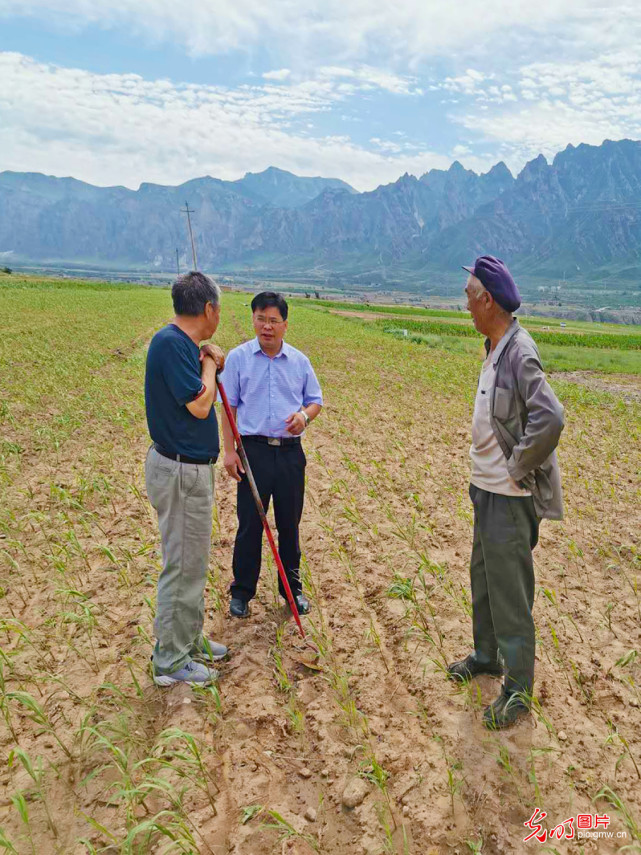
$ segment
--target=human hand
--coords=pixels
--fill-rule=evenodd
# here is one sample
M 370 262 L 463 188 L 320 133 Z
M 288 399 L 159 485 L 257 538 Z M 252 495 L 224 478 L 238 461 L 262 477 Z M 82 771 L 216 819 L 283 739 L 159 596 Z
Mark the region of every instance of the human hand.
M 201 362 L 207 356 L 213 359 L 218 371 L 223 371 L 225 362 L 225 355 L 221 348 L 214 344 L 206 344 L 202 346 L 201 345 L 199 357 Z
M 307 423 L 302 413 L 299 411 L 288 416 L 285 420 L 285 424 L 288 426 L 287 429 L 289 433 L 295 436 L 299 436 L 305 429 Z
M 245 473 L 240 457 L 236 451 L 225 452 L 224 457 L 224 466 L 229 476 L 240 483 L 241 480 L 241 474 Z

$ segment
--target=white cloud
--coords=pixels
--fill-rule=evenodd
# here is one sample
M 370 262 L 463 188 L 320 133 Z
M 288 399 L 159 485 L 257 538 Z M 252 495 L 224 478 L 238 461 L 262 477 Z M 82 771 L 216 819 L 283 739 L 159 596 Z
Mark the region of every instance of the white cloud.
M 332 66 L 323 66 L 318 69 L 317 73 L 320 78 L 351 80 L 361 89 L 381 89 L 397 95 L 422 95 L 422 90 L 417 85 L 416 77 L 401 76 L 385 70 L 368 66 L 361 66 L 354 68 L 348 68 Z
M 488 90 L 474 92 L 477 109 L 468 110 L 456 119 L 467 128 L 500 146 L 510 165 L 518 169 L 524 161 L 542 153 L 549 158 L 568 144 L 588 143 L 598 145 L 605 139 L 641 138 L 641 61 L 636 50 L 620 50 L 588 60 L 535 63 L 524 66 L 516 76 L 513 91 L 502 90 L 513 103 L 506 108 L 497 100 L 494 109 L 484 109 L 492 99 Z
M 268 80 L 283 81 L 290 77 L 291 73 L 291 70 L 287 68 L 282 68 L 284 69 L 274 70 L 263 73 L 262 77 Z
M 362 190 L 395 179 L 405 171 L 420 173 L 434 166 L 448 166 L 447 157 L 426 151 L 399 151 L 400 146 L 379 144 L 376 151 L 362 148 L 342 133 L 312 139 L 308 133 L 308 115 L 328 110 L 349 95 L 372 85 L 370 74 L 357 69 L 351 74 L 327 74 L 295 84 L 244 86 L 237 89 L 145 79 L 136 74 L 100 74 L 42 64 L 16 53 L 0 53 L 0 75 L 4 84 L 0 97 L 0 146 L 3 168 L 73 176 L 98 184 L 124 184 L 134 187 L 142 180 L 173 184 L 204 174 L 231 179 L 275 164 L 298 173 L 341 177 Z
M 374 5 L 368 0 L 188 0 L 178 3 L 167 0 L 110 0 L 109 4 L 86 0 L 0 0 L 0 15 L 32 16 L 61 28 L 80 29 L 89 24 L 110 28 L 125 29 L 146 41 L 180 43 L 194 56 L 234 50 L 250 50 L 258 43 L 287 58 L 288 68 L 303 62 L 308 69 L 311 60 L 342 63 L 346 60 L 367 61 L 368 57 L 403 58 L 403 62 L 420 62 L 426 58 L 455 52 L 464 55 L 483 45 L 489 34 L 500 32 L 513 38 L 519 31 L 539 33 L 552 24 L 570 21 L 590 38 L 599 37 L 601 45 L 616 37 L 611 27 L 603 26 L 604 12 L 602 0 L 538 0 L 535 11 L 528 0 L 460 0 L 456 3 L 445 3 L 440 0 L 402 0 Z M 639 10 L 630 3 L 624 11 L 638 21 Z M 622 20 L 616 33 L 623 30 L 627 21 Z M 509 41 L 503 40 L 500 48 L 509 47 Z
M 455 76 L 445 78 L 440 86 L 433 87 L 436 89 L 441 88 L 449 92 L 462 93 L 468 95 L 477 95 L 485 90 L 484 82 L 489 79 L 482 73 L 473 69 L 468 69 L 465 73 Z
M 570 142 L 601 142 L 603 138 L 641 137 L 641 68 L 637 50 L 641 39 L 641 4 L 623 0 L 538 0 L 535 12 L 529 0 L 460 0 L 456 4 L 433 0 L 398 0 L 393 4 L 373 4 L 367 0 L 215 0 L 111 0 L 106 4 L 83 0 L 0 0 L 0 23 L 4 16 L 33 16 L 55 28 L 80 32 L 89 25 L 128 31 L 144 44 L 168 42 L 195 56 L 238 50 L 269 62 L 257 85 L 229 88 L 144 79 L 135 75 L 99 75 L 72 69 L 60 69 L 0 54 L 0 142 L 2 166 L 77 175 L 101 183 L 112 181 L 136 185 L 141 179 L 174 182 L 206 172 L 229 178 L 272 164 L 304 173 L 337 175 L 364 189 L 408 171 L 418 174 L 431 166 L 448 166 L 447 157 L 430 151 L 444 138 L 443 150 L 462 153 L 467 167 L 484 169 L 503 156 L 514 170 L 541 151 L 549 156 Z M 413 141 L 402 145 L 372 105 L 375 93 L 397 98 L 391 127 L 402 127 L 402 109 L 414 111 L 404 130 Z M 418 146 L 415 137 L 424 105 L 428 138 Z M 348 135 L 360 127 L 365 144 L 357 145 Z M 443 98 L 442 117 L 433 115 L 434 103 Z

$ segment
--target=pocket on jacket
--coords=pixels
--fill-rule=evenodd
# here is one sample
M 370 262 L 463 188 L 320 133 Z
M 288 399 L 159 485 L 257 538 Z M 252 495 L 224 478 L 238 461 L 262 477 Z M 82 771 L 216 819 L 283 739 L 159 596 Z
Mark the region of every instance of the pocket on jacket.
M 502 421 L 508 421 L 517 416 L 516 407 L 516 403 L 514 399 L 513 391 L 496 386 L 494 393 L 494 402 L 493 413 L 496 418 Z
M 541 501 L 545 506 L 549 505 L 552 500 L 554 493 L 551 481 L 547 474 L 542 467 L 535 471 L 536 492 Z

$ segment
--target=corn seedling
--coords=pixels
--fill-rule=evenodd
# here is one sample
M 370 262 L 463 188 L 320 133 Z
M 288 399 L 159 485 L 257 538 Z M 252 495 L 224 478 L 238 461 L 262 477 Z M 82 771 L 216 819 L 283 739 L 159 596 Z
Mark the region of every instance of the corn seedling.
M 373 783 L 383 795 L 385 799 L 388 812 L 395 830 L 397 827 L 391 800 L 387 786 L 389 774 L 380 764 L 377 760 L 371 746 L 361 746 L 364 750 L 366 754 L 366 760 L 359 773 L 363 778 Z M 385 831 L 385 824 L 383 823 L 384 829 Z
M 465 780 L 462 773 L 463 767 L 462 761 L 445 756 L 447 771 L 447 786 L 450 796 L 452 817 L 455 813 L 455 798 L 464 784 Z
M 264 806 L 256 804 L 255 805 L 251 805 L 241 808 L 241 825 L 245 825 L 264 810 Z
M 16 809 L 22 821 L 26 828 L 32 855 L 35 855 L 36 851 L 31 829 L 29 814 L 27 803 L 23 793 L 20 792 L 15 794 L 11 797 L 11 801 Z
M 641 779 L 641 774 L 636 761 L 630 749 L 629 743 L 625 737 L 613 723 L 609 718 L 607 724 L 609 729 L 609 733 L 603 744 L 612 744 L 616 738 L 623 748 L 623 751 L 616 761 L 615 767 L 615 771 L 618 770 L 620 764 L 626 756 L 631 760 L 637 775 L 637 778 Z
M 58 744 L 69 760 L 73 759 L 73 755 L 71 751 L 59 737 L 54 726 L 46 712 L 33 696 L 23 691 L 9 692 L 6 696 L 9 701 L 13 701 L 20 706 L 30 720 L 32 721 L 39 727 L 38 734 L 45 733 L 49 733 Z
M 311 835 L 300 832 L 277 811 L 270 809 L 264 809 L 263 814 L 270 819 L 270 821 L 261 823 L 261 827 L 268 829 L 275 830 L 278 834 L 280 841 L 286 841 L 299 839 L 304 841 L 315 851 L 319 852 L 319 845 L 317 839 Z
M 211 787 L 218 793 L 218 788 L 208 771 L 200 748 L 194 736 L 176 727 L 172 727 L 162 732 L 158 738 L 155 755 L 163 766 L 171 769 L 182 778 L 188 779 L 202 792 L 206 795 L 215 816 L 217 811 Z
M 18 851 L 13 844 L 2 827 L 0 827 L 0 847 L 9 855 L 18 855 Z
M 33 793 L 41 802 L 45 811 L 49 827 L 54 837 L 58 839 L 58 830 L 51 814 L 46 796 L 42 758 L 38 757 L 34 764 L 26 752 L 20 748 L 14 748 L 10 753 L 8 759 L 8 765 L 10 769 L 19 761 L 35 785 Z
M 605 785 L 601 789 L 593 799 L 593 803 L 603 799 L 608 802 L 619 814 L 632 839 L 638 843 L 641 843 L 641 827 L 631 813 L 628 807 L 618 795 L 609 786 Z

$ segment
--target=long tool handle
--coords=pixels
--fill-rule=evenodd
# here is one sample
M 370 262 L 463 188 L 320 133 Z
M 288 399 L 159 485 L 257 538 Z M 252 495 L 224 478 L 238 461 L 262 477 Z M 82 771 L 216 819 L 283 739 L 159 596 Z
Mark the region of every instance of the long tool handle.
M 297 624 L 301 637 L 305 639 L 305 634 L 291 589 L 269 525 L 251 468 L 233 415 L 222 383 L 217 377 L 216 381 L 225 412 L 233 433 L 239 455 L 241 459 L 245 473 L 248 479 L 255 503 L 265 531 L 291 611 Z

